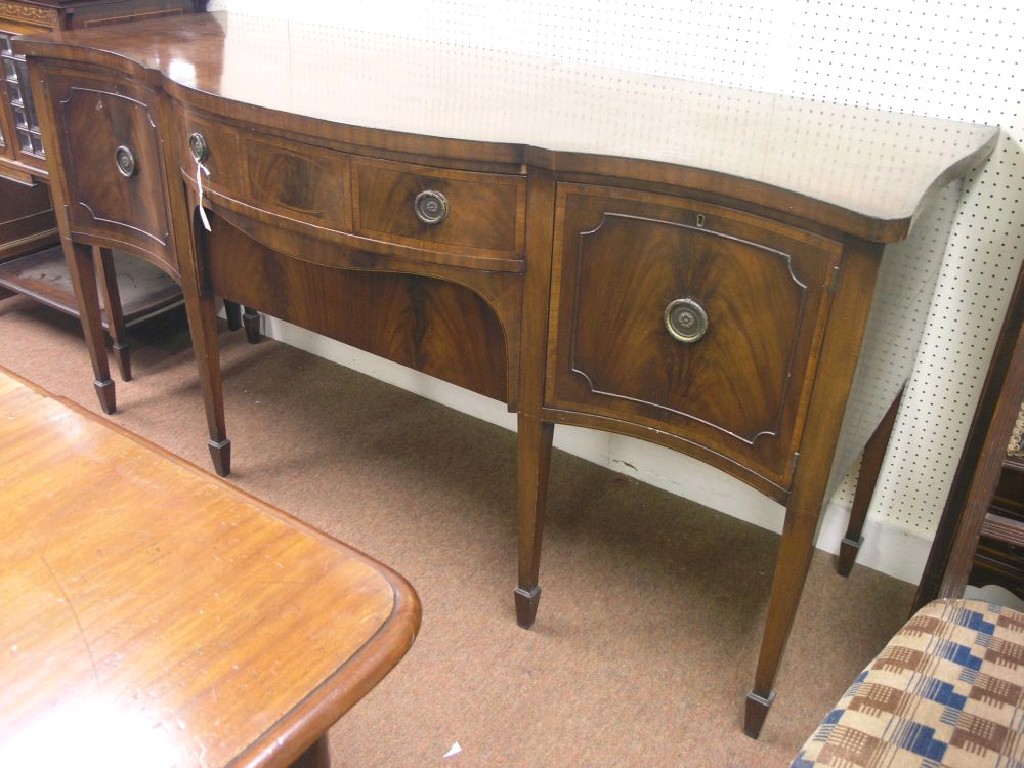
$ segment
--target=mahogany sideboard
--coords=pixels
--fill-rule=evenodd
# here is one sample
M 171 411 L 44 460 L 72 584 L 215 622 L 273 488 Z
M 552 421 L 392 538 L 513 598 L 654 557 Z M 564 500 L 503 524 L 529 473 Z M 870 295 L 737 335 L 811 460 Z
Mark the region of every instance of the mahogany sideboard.
M 774 695 L 774 681 L 808 570 L 823 505 L 899 395 L 915 350 L 892 341 L 907 330 L 911 300 L 933 286 L 942 254 L 911 232 L 948 232 L 960 178 L 992 152 L 998 129 L 889 113 L 297 22 L 219 13 L 134 24 L 129 34 L 91 30 L 15 43 L 27 55 L 47 143 L 55 149 L 59 223 L 74 248 L 77 281 L 89 286 L 88 245 L 125 242 L 180 275 L 197 354 L 214 466 L 225 475 L 231 462 L 222 404 L 213 296 L 223 296 L 507 403 L 518 419 L 519 574 L 515 600 L 519 625 L 531 627 L 538 609 L 541 540 L 554 424 L 570 424 L 622 433 L 667 446 L 734 476 L 786 508 L 754 685 L 746 700 L 744 731 L 758 735 Z M 96 386 L 102 397 L 112 397 L 113 384 L 93 345 Z M 96 328 L 95 293 L 87 291 L 89 324 Z

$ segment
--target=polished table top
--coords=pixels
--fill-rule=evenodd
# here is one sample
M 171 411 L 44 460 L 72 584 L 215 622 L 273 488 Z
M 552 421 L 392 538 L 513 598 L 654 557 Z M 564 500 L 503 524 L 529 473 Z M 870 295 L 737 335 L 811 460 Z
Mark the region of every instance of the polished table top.
M 567 168 L 566 154 L 577 153 L 652 161 L 733 176 L 772 189 L 746 190 L 745 195 L 770 199 L 776 188 L 894 226 L 882 239 L 900 239 L 929 194 L 974 165 L 990 151 L 999 131 L 992 127 L 822 103 L 810 100 L 525 56 L 450 43 L 414 40 L 327 25 L 218 12 L 191 17 L 144 21 L 123 29 L 97 28 L 62 34 L 57 40 L 112 52 L 159 72 L 174 83 L 238 103 L 340 125 L 387 130 L 399 144 L 401 134 L 506 144 L 521 148 L 524 159 L 543 163 L 545 152 L 560 153 L 558 168 Z M 47 44 L 21 40 L 16 50 L 45 56 Z
M 0 371 L 0 595 L 0 765 L 209 766 L 287 765 L 384 676 L 411 645 L 420 622 L 419 602 L 411 587 L 394 572 L 200 470 L 70 404 L 60 402 Z

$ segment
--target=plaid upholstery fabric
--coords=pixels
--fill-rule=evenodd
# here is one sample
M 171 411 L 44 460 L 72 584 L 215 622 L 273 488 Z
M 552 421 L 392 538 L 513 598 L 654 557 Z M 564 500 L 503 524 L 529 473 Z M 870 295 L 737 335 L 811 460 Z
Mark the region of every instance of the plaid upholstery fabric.
M 1024 613 L 985 602 L 968 600 L 935 600 L 916 613 L 860 675 L 792 761 L 791 768 L 941 768 L 1024 768 Z

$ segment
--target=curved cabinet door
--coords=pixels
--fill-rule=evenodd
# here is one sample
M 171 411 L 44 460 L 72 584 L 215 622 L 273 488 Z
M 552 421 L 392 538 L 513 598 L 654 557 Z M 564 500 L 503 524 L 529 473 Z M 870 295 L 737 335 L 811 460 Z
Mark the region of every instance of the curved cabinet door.
M 788 490 L 829 304 L 829 288 L 841 255 L 840 243 L 753 215 L 692 200 L 614 188 L 560 184 L 545 406 L 562 412 L 564 419 L 653 439 L 705 459 L 763 489 Z
M 67 186 L 70 225 L 74 236 L 84 235 L 105 240 L 108 244 L 124 246 L 141 256 L 150 255 L 152 261 L 177 278 L 179 273 L 170 238 L 163 171 L 155 116 L 157 94 L 133 82 L 122 82 L 113 77 L 90 77 L 81 73 L 65 76 L 58 73 L 45 77 L 45 86 L 60 143 L 59 151 Z

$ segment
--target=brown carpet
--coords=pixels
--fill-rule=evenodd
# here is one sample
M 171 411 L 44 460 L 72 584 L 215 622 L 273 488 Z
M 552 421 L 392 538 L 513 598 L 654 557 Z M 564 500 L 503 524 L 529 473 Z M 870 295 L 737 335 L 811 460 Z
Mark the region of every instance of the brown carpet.
M 395 671 L 330 731 L 335 766 L 487 766 L 784 766 L 859 670 L 905 620 L 914 588 L 860 566 L 847 581 L 836 575 L 832 557 L 818 552 L 777 683 L 777 700 L 758 741 L 741 734 L 742 702 L 753 678 L 777 536 L 558 452 L 553 463 L 538 623 L 530 632 L 516 628 L 512 597 L 515 575 L 515 435 L 277 342 L 246 343 L 242 332 L 221 335 L 229 437 L 233 445 L 233 483 L 393 566 L 414 584 L 423 602 L 423 626 L 415 645 Z M 119 424 L 208 469 L 205 421 L 183 318 L 174 314 L 132 329 L 134 382 L 117 384 Z M 0 365 L 98 412 L 78 323 L 18 296 L 0 301 Z M 458 740 L 464 752 L 447 760 L 443 755 Z

